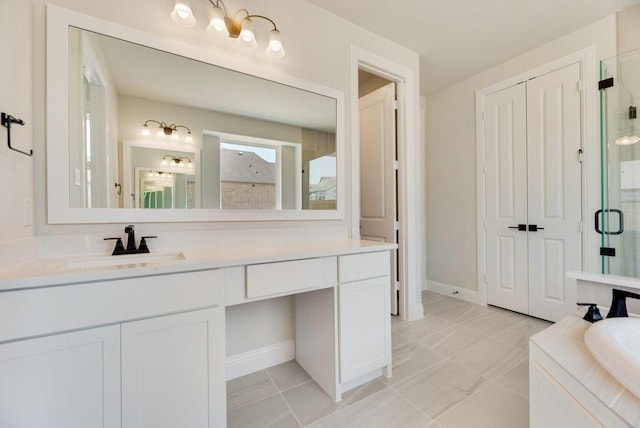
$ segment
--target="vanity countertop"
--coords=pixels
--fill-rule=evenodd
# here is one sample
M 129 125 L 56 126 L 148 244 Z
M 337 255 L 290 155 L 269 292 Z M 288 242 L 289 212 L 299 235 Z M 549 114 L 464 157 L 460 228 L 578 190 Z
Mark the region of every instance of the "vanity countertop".
M 33 259 L 0 271 L 0 292 L 23 289 L 125 278 L 213 269 L 234 266 L 275 262 L 289 260 L 342 255 L 389 250 L 397 248 L 396 244 L 350 239 L 338 239 L 322 241 L 289 242 L 247 245 L 208 247 L 189 247 L 155 252 L 150 254 L 173 254 L 180 253 L 185 257 L 179 260 L 166 260 L 151 262 L 126 264 L 123 259 L 128 256 L 112 256 L 122 257 L 123 263 L 113 266 L 86 267 L 75 269 L 63 268 L 68 264 L 91 260 L 105 255 L 54 257 Z
M 619 286 L 637 289 L 640 289 L 640 278 L 629 277 L 606 274 L 586 272 L 577 271 L 567 272 L 566 277 L 576 279 L 578 280 L 605 284 L 615 286 Z
M 539 333 L 531 337 L 531 342 L 539 348 L 616 414 L 633 427 L 640 427 L 640 399 L 633 394 L 612 377 L 595 359 L 587 348 L 584 342 L 584 335 L 586 331 L 592 324 L 582 319 L 580 315 L 572 315 L 563 319 Z

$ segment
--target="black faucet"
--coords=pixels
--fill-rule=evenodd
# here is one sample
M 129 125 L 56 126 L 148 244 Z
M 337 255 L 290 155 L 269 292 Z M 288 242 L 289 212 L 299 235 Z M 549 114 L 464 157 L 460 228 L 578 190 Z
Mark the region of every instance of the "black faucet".
M 129 253 L 137 251 L 136 246 L 135 238 L 134 225 L 127 225 L 129 226 L 125 227 L 124 231 L 128 236 L 127 241 L 127 245 L 125 251 Z
M 638 299 L 640 299 L 640 294 L 618 289 L 613 289 L 612 298 L 612 303 L 609 311 L 606 318 L 623 317 L 628 317 L 626 305 L 626 298 L 628 297 Z
M 115 238 L 104 238 L 104 240 L 117 240 L 112 255 L 136 254 L 143 253 L 148 253 L 150 252 L 145 239 L 156 238 L 156 236 L 145 236 L 141 238 L 139 247 L 136 248 L 135 234 L 134 229 L 134 225 L 128 225 L 124 231 L 128 234 L 127 241 L 127 245 L 125 249 L 122 242 L 122 238 L 117 237 Z

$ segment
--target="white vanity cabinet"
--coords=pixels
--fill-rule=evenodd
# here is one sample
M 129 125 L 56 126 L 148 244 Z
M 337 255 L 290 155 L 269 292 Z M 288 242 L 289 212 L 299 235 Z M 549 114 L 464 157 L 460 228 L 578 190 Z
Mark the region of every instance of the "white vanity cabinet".
M 361 376 L 381 367 L 385 367 L 387 377 L 391 375 L 390 293 L 390 255 L 388 251 L 340 256 L 338 260 L 339 265 L 338 306 L 340 338 L 339 344 L 340 366 L 340 380 L 344 387 Z
M 122 323 L 122 428 L 215 427 L 224 426 L 226 418 L 226 408 L 216 408 L 216 403 L 225 400 L 224 351 L 224 337 L 219 330 L 224 324 L 224 308 L 217 307 L 126 323 Z
M 156 428 L 169 427 L 222 427 L 226 425 L 226 414 L 224 290 L 222 275 L 219 269 L 68 285 L 0 294 L 0 337 L 10 340 L 0 345 L 0 427 L 40 428 L 45 427 L 75 428 L 98 427 Z M 25 326 L 4 325 L 2 310 L 9 307 L 25 311 Z M 76 330 L 58 334 L 62 330 Z
M 120 426 L 120 325 L 108 326 L 20 341 L 0 345 L 0 427 L 36 428 L 45 427 L 52 428 L 97 427 L 111 428 Z

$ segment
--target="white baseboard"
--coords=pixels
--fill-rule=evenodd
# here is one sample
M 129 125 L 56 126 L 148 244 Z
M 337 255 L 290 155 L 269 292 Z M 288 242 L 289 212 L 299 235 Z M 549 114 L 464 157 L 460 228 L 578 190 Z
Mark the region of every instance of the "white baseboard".
M 295 358 L 295 340 L 288 340 L 283 342 L 278 343 L 246 352 L 241 354 L 226 357 L 226 381 L 230 380 L 279 364 L 289 361 Z
M 423 290 L 427 290 L 463 300 L 471 303 L 480 304 L 480 303 L 477 291 L 466 289 L 467 288 L 458 287 L 430 280 L 425 280 Z

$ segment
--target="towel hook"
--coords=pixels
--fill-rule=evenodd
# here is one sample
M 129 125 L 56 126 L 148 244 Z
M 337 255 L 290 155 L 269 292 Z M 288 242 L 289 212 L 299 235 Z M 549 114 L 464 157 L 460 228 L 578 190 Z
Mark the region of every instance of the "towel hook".
M 29 156 L 33 156 L 33 150 L 29 150 L 29 153 L 12 147 L 11 144 L 11 124 L 17 124 L 23 126 L 25 124 L 23 120 L 14 117 L 4 112 L 0 113 L 0 124 L 6 128 L 7 128 L 7 140 L 9 149 L 20 153 Z

